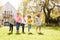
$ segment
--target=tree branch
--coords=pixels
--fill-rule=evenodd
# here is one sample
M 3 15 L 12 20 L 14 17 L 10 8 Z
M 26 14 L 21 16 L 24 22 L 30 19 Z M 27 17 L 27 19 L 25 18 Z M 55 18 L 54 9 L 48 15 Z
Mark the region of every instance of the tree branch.
M 45 6 L 44 4 L 43 9 L 43 11 L 46 16 Z
M 52 2 L 53 6 L 54 5 L 50 10 L 50 11 L 54 9 L 55 5 L 56 4 Z

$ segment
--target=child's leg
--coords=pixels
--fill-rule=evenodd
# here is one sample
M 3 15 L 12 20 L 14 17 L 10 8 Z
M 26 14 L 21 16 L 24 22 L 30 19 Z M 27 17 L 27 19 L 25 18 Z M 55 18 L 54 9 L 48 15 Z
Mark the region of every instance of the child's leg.
M 38 25 L 36 28 L 36 33 L 38 29 Z
M 24 34 L 24 30 L 25 24 L 22 24 L 22 31 Z
M 9 31 L 11 31 L 11 24 L 9 24 Z
M 16 28 L 17 32 L 19 32 L 19 28 L 20 24 L 18 23 L 16 23 Z
M 32 25 L 28 24 L 28 32 L 30 32 L 31 26 Z
M 13 32 L 13 23 L 11 26 L 11 32 Z
M 12 32 L 11 33 L 13 32 L 13 26 L 14 25 L 10 24 L 10 30 L 8 30 Z
M 28 25 L 28 33 L 29 31 L 29 23 Z
M 39 32 L 41 32 L 41 26 L 39 26 Z

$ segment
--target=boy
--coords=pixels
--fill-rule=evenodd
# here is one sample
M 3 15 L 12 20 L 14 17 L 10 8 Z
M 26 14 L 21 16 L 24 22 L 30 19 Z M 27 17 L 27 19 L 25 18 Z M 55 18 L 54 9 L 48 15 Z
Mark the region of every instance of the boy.
M 14 19 L 12 13 L 9 17 L 9 32 L 10 30 L 12 34 L 13 32 L 13 31 Z
M 30 15 L 26 16 L 28 17 L 28 21 L 27 19 L 28 25 L 28 31 L 30 34 L 30 30 L 32 25 L 32 20 Z
M 26 23 L 25 16 L 26 15 L 23 15 L 22 20 L 22 33 L 24 33 L 24 28 Z

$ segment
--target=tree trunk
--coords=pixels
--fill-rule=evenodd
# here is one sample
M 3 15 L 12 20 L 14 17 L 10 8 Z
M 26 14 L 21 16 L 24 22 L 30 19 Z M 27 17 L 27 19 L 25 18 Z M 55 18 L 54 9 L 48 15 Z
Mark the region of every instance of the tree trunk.
M 45 16 L 45 23 L 48 25 L 50 23 L 50 19 L 51 17 L 50 16 L 51 10 L 46 10 L 49 12 L 45 14 L 44 12 Z

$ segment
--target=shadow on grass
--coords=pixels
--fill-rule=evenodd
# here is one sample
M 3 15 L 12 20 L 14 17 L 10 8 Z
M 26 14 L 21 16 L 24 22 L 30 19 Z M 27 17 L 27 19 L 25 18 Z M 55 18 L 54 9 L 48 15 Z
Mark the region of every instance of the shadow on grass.
M 38 35 L 45 35 L 42 33 L 38 33 Z
M 58 26 L 45 26 L 44 24 L 43 28 L 48 29 L 59 30 L 60 30 L 60 27 Z
M 60 27 L 56 26 L 52 26 L 54 27 L 49 27 L 49 29 L 58 30 L 60 29 Z
M 20 35 L 20 33 L 16 33 L 16 35 Z
M 8 35 L 12 35 L 14 33 L 8 33 Z
M 22 32 L 22 34 L 27 34 L 24 32 Z
M 33 33 L 28 33 L 28 35 L 33 35 Z

